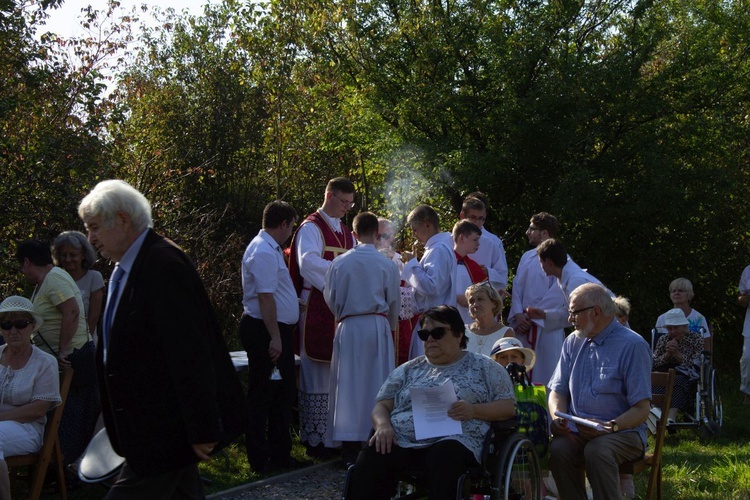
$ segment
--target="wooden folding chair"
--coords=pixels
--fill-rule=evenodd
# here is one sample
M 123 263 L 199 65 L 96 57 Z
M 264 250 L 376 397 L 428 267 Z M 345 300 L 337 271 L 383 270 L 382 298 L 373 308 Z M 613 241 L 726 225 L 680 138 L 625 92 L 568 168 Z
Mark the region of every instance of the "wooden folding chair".
M 654 492 L 657 499 L 662 500 L 661 480 L 662 476 L 662 461 L 664 441 L 667 430 L 667 423 L 675 376 L 675 369 L 670 369 L 667 373 L 661 372 L 652 372 L 651 376 L 652 384 L 652 393 L 655 387 L 664 387 L 664 394 L 652 394 L 652 405 L 658 406 L 661 410 L 661 417 L 658 422 L 653 453 L 646 453 L 644 457 L 637 461 L 624 463 L 620 467 L 620 473 L 625 474 L 640 473 L 651 467 L 646 498 L 650 500 L 654 498 Z
M 15 472 L 14 469 L 23 466 L 34 466 L 28 498 L 32 500 L 39 500 L 47 470 L 53 458 L 56 464 L 58 487 L 60 496 L 63 500 L 67 500 L 67 491 L 65 481 L 65 474 L 62 454 L 58 437 L 58 430 L 73 375 L 73 368 L 64 368 L 60 375 L 60 390 L 61 402 L 52 412 L 47 421 L 44 433 L 42 447 L 39 452 L 32 454 L 6 457 L 6 461 L 9 471 Z M 12 479 L 14 474 L 10 473 Z

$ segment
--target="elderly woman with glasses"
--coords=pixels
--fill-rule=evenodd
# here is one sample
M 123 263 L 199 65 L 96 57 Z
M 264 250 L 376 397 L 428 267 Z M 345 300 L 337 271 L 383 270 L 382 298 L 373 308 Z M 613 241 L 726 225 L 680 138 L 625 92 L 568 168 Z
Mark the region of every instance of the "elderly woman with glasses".
M 690 331 L 700 335 L 703 339 L 703 349 L 711 351 L 712 345 L 712 338 L 708 323 L 703 315 L 691 307 L 691 302 L 694 297 L 693 286 L 691 282 L 685 278 L 677 278 L 670 283 L 669 288 L 669 296 L 674 308 L 678 308 L 682 310 L 686 317 L 688 322 L 688 328 Z M 656 323 L 656 329 L 663 334 L 667 332 L 665 320 L 668 313 L 659 316 Z
M 469 314 L 474 321 L 466 326 L 467 349 L 472 352 L 489 356 L 495 343 L 500 339 L 506 337 L 515 337 L 513 329 L 503 324 L 501 315 L 503 307 L 502 299 L 498 291 L 488 281 L 484 281 L 467 287 L 465 294 L 469 307 Z
M 52 247 L 52 254 L 55 264 L 63 268 L 75 281 L 81 293 L 86 321 L 89 333 L 96 339 L 97 326 L 103 309 L 104 283 L 101 273 L 95 270 L 91 269 L 96 261 L 96 253 L 93 247 L 88 241 L 85 235 L 77 231 L 65 231 L 55 238 Z
M 0 303 L 0 332 L 7 344 L 0 346 L 0 500 L 10 500 L 10 486 L 7 465 L 4 457 L 34 453 L 41 448 L 47 412 L 61 402 L 59 391 L 59 381 L 56 358 L 31 344 L 31 335 L 42 326 L 43 320 L 34 310 L 32 303 L 27 299 L 17 296 L 10 296 Z
M 423 469 L 426 473 L 431 499 L 456 498 L 457 479 L 469 466 L 478 466 L 484 438 L 490 427 L 490 422 L 511 419 L 515 414 L 515 398 L 512 382 L 506 370 L 488 357 L 463 350 L 466 345 L 465 329 L 460 314 L 455 307 L 442 305 L 428 310 L 421 316 L 418 334 L 424 345 L 425 354 L 398 367 L 390 375 L 379 391 L 372 414 L 374 433 L 367 448 L 361 452 L 351 473 L 351 498 L 364 499 L 388 499 L 393 495 L 397 481 L 397 473 L 402 470 Z M 438 387 L 450 383 L 458 398 L 447 411 L 447 417 L 461 422 L 462 434 L 417 439 L 411 389 Z

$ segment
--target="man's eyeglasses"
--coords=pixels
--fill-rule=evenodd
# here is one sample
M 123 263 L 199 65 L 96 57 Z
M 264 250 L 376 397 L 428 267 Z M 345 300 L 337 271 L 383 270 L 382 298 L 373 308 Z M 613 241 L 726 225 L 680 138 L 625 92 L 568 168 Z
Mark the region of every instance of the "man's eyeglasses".
M 530 231 L 539 231 L 542 229 L 537 227 L 530 225 L 528 229 Z
M 382 233 L 377 235 L 377 239 L 378 241 L 385 240 L 390 240 L 395 235 L 388 233 Z
M 0 328 L 4 331 L 10 331 L 14 326 L 18 330 L 24 329 L 34 322 L 26 319 L 18 319 L 20 320 L 8 321 L 4 321 L 0 324 Z
M 588 310 L 592 309 L 597 306 L 590 306 L 576 310 L 569 310 L 568 312 L 570 317 L 576 318 L 579 314 Z
M 431 335 L 434 340 L 440 340 L 445 334 L 449 329 L 446 327 L 437 327 L 431 330 L 423 329 L 418 330 L 417 333 L 419 337 L 422 341 L 426 342 Z
M 336 198 L 346 207 L 353 207 L 355 203 L 354 200 L 346 200 L 333 193 L 331 194 Z
M 467 216 L 466 218 L 470 221 L 481 226 L 486 220 L 486 216 Z

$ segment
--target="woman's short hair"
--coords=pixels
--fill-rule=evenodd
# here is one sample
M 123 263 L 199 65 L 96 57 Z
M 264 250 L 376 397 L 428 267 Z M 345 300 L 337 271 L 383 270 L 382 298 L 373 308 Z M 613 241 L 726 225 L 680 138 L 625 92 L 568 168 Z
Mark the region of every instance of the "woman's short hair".
M 618 317 L 621 316 L 629 317 L 631 310 L 631 305 L 629 300 L 625 297 L 621 296 L 616 296 L 613 300 L 615 308 L 615 313 Z
M 76 249 L 82 252 L 82 269 L 88 269 L 92 268 L 96 261 L 96 252 L 93 247 L 89 242 L 84 234 L 78 231 L 65 231 L 56 237 L 52 245 L 52 255 L 56 265 L 59 265 L 60 258 L 59 253 L 62 247 L 68 246 Z
M 97 184 L 91 192 L 83 198 L 78 208 L 79 215 L 82 219 L 86 217 L 101 217 L 101 222 L 108 227 L 112 226 L 119 212 L 127 214 L 130 218 L 134 232 L 139 233 L 153 225 L 150 204 L 143 194 L 123 180 L 115 179 L 103 181 Z
M 486 280 L 479 283 L 472 284 L 466 289 L 465 294 L 467 300 L 473 295 L 480 293 L 484 293 L 493 305 L 492 309 L 495 316 L 499 315 L 503 309 L 503 301 L 498 291 L 493 287 L 489 281 Z
M 51 252 L 49 245 L 39 240 L 31 239 L 33 240 L 27 240 L 18 245 L 16 253 L 16 258 L 19 264 L 23 264 L 24 260 L 28 258 L 33 265 L 40 266 L 45 266 L 53 263 Z
M 455 337 L 460 337 L 460 348 L 463 349 L 467 347 L 467 339 L 465 335 L 465 326 L 462 318 L 456 307 L 445 305 L 441 305 L 428 309 L 420 318 L 419 323 L 420 327 L 424 327 L 424 321 L 428 318 L 434 321 L 447 324 L 453 333 Z
M 670 294 L 675 290 L 679 289 L 686 291 L 688 301 L 692 300 L 694 296 L 693 285 L 687 278 L 681 277 L 672 281 L 669 286 L 669 290 Z

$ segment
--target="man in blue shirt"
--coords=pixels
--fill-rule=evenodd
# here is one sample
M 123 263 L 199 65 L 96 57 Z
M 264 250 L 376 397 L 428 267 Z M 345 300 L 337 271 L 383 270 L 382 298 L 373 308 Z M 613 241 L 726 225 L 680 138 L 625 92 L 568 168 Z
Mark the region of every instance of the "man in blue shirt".
M 622 499 L 618 468 L 621 463 L 638 459 L 643 455 L 646 445 L 646 419 L 650 410 L 651 386 L 650 382 L 651 360 L 649 346 L 640 335 L 620 325 L 615 318 L 614 304 L 607 290 L 599 284 L 589 283 L 577 287 L 570 296 L 569 321 L 577 330 L 564 341 L 560 360 L 550 382 L 549 410 L 553 419 L 551 427 L 553 437 L 550 447 L 550 468 L 561 496 L 567 500 L 586 499 L 584 469 L 592 488 L 595 499 Z M 555 415 L 556 411 L 580 417 L 591 423 L 594 427 L 578 424 Z

